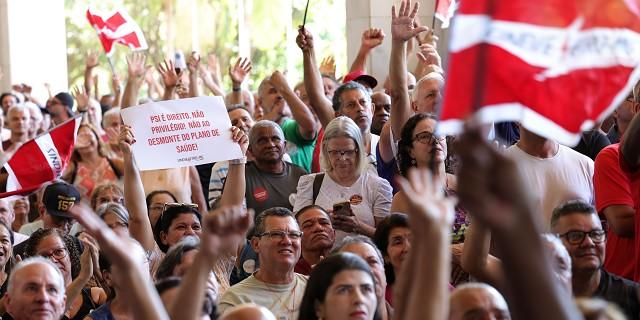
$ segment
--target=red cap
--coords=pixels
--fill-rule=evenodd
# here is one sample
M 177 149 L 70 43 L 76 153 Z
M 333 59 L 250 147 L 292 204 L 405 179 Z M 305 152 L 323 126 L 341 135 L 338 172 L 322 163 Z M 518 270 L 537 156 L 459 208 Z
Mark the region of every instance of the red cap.
M 378 81 L 373 77 L 360 70 L 355 71 L 351 72 L 344 76 L 343 83 L 346 83 L 352 81 L 357 81 L 355 82 L 361 81 L 365 83 L 372 89 L 376 87 L 378 83 Z

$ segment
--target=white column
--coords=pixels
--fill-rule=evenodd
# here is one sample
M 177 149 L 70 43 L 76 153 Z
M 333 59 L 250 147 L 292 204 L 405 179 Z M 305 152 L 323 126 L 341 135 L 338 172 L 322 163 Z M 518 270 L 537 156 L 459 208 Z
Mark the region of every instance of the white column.
M 391 47 L 391 8 L 394 3 L 398 9 L 400 0 L 346 0 L 346 18 L 347 54 L 349 67 L 357 55 L 360 45 L 361 36 L 364 30 L 371 28 L 379 28 L 383 29 L 386 36 L 383 44 L 373 50 L 367 65 L 368 73 L 375 77 L 379 83 L 380 89 L 388 74 L 388 66 Z M 421 24 L 431 27 L 434 12 L 435 0 L 424 0 L 420 2 L 420 9 L 418 15 L 419 20 Z M 443 61 L 446 60 L 446 51 L 448 40 L 448 30 L 441 31 L 439 27 L 440 23 L 437 20 L 435 26 L 436 33 L 440 38 L 438 50 L 443 58 Z M 413 70 L 417 60 L 413 55 L 409 60 L 409 71 Z
M 60 0 L 0 0 L 0 66 L 5 76 L 0 82 L 0 90 L 7 91 L 12 83 L 26 83 L 34 86 L 34 94 L 38 97 L 46 98 L 45 90 L 43 84 L 50 83 L 53 94 L 68 90 L 68 79 L 66 45 L 66 35 L 64 1 Z

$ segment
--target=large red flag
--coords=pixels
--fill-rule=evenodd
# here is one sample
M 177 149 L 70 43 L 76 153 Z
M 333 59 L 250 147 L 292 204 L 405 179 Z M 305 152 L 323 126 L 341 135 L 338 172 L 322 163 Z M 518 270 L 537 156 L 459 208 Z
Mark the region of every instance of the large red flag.
M 4 166 L 8 173 L 7 185 L 5 193 L 0 193 L 0 198 L 16 195 L 24 195 L 32 192 L 38 189 L 45 183 L 59 178 L 64 170 L 71 156 L 77 134 L 81 121 L 81 117 L 76 117 L 56 127 L 47 133 L 25 143 L 17 149 L 17 150 Z
M 90 23 L 96 30 L 107 56 L 112 54 L 114 49 L 113 44 L 116 42 L 126 45 L 132 49 L 137 50 L 147 49 L 148 46 L 141 30 L 137 23 L 123 10 L 117 10 L 107 14 L 98 12 L 90 8 L 85 12 Z
M 640 0 L 540 0 L 536 1 L 524 0 L 497 1 L 493 0 L 463 0 L 457 13 L 452 30 L 448 76 L 439 130 L 448 135 L 462 130 L 463 120 L 472 115 L 481 123 L 505 121 L 520 121 L 528 130 L 568 145 L 574 145 L 579 141 L 581 131 L 591 128 L 595 122 L 602 120 L 622 102 L 640 77 L 640 18 L 639 14 Z

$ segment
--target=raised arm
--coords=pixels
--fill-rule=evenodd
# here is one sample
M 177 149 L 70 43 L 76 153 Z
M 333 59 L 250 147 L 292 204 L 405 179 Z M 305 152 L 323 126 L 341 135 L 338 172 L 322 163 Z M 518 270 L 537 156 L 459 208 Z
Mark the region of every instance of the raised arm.
M 382 44 L 384 39 L 385 35 L 382 29 L 376 28 L 371 28 L 364 31 L 362 35 L 361 41 L 361 45 L 357 55 L 351 66 L 349 72 L 360 71 L 366 71 L 366 63 L 371 51 L 376 47 Z
M 241 206 L 224 206 L 217 210 L 210 212 L 203 217 L 203 231 L 201 238 L 200 247 L 192 265 L 185 275 L 175 297 L 168 309 L 171 319 L 181 319 L 192 320 L 201 319 L 201 313 L 207 281 L 213 266 L 219 257 L 234 250 L 238 243 L 242 243 L 245 236 L 253 221 L 252 214 L 244 211 Z
M 122 91 L 120 78 L 117 74 L 113 74 L 111 83 L 112 91 L 114 96 L 113 101 L 112 108 L 116 108 L 121 106 Z
M 232 93 L 228 102 L 233 105 L 234 104 L 244 104 L 242 92 L 242 84 L 252 69 L 252 65 L 251 61 L 247 58 L 239 58 L 233 66 L 229 66 L 229 75 L 231 79 L 232 83 Z
M 207 57 L 207 67 L 201 64 L 200 70 L 200 74 L 205 85 L 214 95 L 219 96 L 225 96 L 225 93 L 221 86 L 220 76 L 220 70 L 219 61 L 216 55 L 210 52 Z
M 128 77 L 122 99 L 122 110 L 128 107 L 137 105 L 137 99 L 140 88 L 144 79 L 144 75 L 149 67 L 145 65 L 146 61 L 146 57 L 143 53 L 135 52 L 129 57 L 127 57 L 128 71 Z
M 306 140 L 311 140 L 315 138 L 317 130 L 318 130 L 316 122 L 313 115 L 309 109 L 288 84 L 287 80 L 283 74 L 279 71 L 274 71 L 269 80 L 276 90 L 280 93 L 291 109 L 292 115 L 298 124 L 298 130 L 301 136 Z
M 580 319 L 581 316 L 575 306 L 569 293 L 560 285 L 553 273 L 550 258 L 544 251 L 544 246 L 540 238 L 541 221 L 532 209 L 532 200 L 523 186 L 516 164 L 501 154 L 486 142 L 478 129 L 462 134 L 458 150 L 462 164 L 459 174 L 458 194 L 462 204 L 477 219 L 491 229 L 497 248 L 501 253 L 508 304 L 514 319 Z
M 88 51 L 85 59 L 84 82 L 84 89 L 90 97 L 92 92 L 94 84 L 93 81 L 93 72 L 94 68 L 98 66 L 98 61 L 99 55 L 97 51 L 90 50 Z M 99 99 L 96 94 L 95 99 Z M 93 93 L 97 94 L 96 92 Z
M 491 239 L 490 231 L 479 221 L 474 220 L 465 233 L 465 239 L 461 261 L 462 268 L 474 277 L 481 281 L 489 284 L 496 288 L 499 292 L 504 292 L 505 285 L 504 272 L 501 261 L 495 257 L 489 254 Z
M 633 172 L 640 170 L 640 104 L 636 103 L 635 108 L 636 115 L 635 115 L 625 133 L 622 141 L 620 146 L 620 150 L 622 155 L 630 170 Z
M 227 174 L 222 195 L 220 199 L 220 206 L 238 205 L 242 205 L 245 198 L 246 186 L 245 174 L 246 154 L 249 142 L 248 137 L 243 131 L 236 127 L 231 127 L 233 141 L 239 144 L 244 158 L 238 159 L 230 160 Z
M 136 164 L 134 156 L 131 150 L 131 144 L 135 142 L 131 128 L 126 125 L 122 125 L 119 140 L 120 147 L 123 153 L 124 165 L 124 203 L 129 213 L 129 230 L 132 238 L 136 239 L 142 245 L 145 250 L 150 251 L 156 247 L 151 224 L 146 207 L 145 195 L 143 186 L 139 171 Z
M 189 93 L 190 97 L 197 97 L 201 95 L 200 88 L 198 84 L 198 72 L 200 64 L 200 56 L 197 52 L 193 51 L 189 57 L 187 61 L 187 67 L 189 74 Z
M 397 310 L 399 314 L 398 319 L 447 319 L 449 312 L 449 298 L 448 283 L 450 275 L 451 256 L 449 247 L 451 239 L 451 224 L 453 223 L 455 200 L 445 197 L 443 190 L 439 186 L 443 183 L 433 178 L 429 171 L 413 169 L 409 174 L 409 181 L 401 177 L 400 182 L 402 189 L 407 195 L 410 212 L 409 217 L 410 221 L 409 225 L 413 239 L 408 263 L 403 266 L 406 270 L 399 273 L 401 287 L 395 290 L 401 295 L 401 304 Z
M 335 113 L 332 106 L 332 102 L 324 95 L 324 91 L 322 77 L 317 66 L 315 52 L 313 45 L 313 38 L 310 32 L 304 28 L 300 28 L 296 41 L 298 45 L 302 50 L 303 54 L 304 76 L 304 80 L 305 88 L 309 98 L 310 104 L 315 111 L 322 126 L 326 127 L 330 121 L 335 118 Z
M 178 74 L 175 69 L 174 65 L 173 60 L 169 59 L 163 62 L 158 64 L 157 69 L 161 76 L 163 81 L 164 87 L 164 91 L 162 100 L 171 100 L 174 98 L 179 81 L 182 71 Z
M 153 319 L 164 320 L 169 318 L 161 300 L 150 279 L 148 270 L 144 270 L 140 262 L 135 259 L 131 253 L 134 252 L 132 240 L 127 237 L 121 237 L 114 233 L 102 220 L 83 204 L 79 205 L 74 205 L 68 212 L 85 228 L 86 232 L 93 236 L 98 242 L 100 249 L 119 270 L 127 270 L 120 274 L 122 282 L 127 284 L 127 289 L 121 292 L 124 301 L 135 307 L 131 309 L 134 319 Z

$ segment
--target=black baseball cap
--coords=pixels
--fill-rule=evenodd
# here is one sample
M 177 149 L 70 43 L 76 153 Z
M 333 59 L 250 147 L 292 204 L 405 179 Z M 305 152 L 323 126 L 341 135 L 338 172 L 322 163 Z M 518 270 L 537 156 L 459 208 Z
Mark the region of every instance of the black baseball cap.
M 73 218 L 68 212 L 71 207 L 80 201 L 81 197 L 80 194 L 74 186 L 66 182 L 58 181 L 51 184 L 46 187 L 43 196 L 43 202 L 48 213 L 54 216 L 65 218 Z

